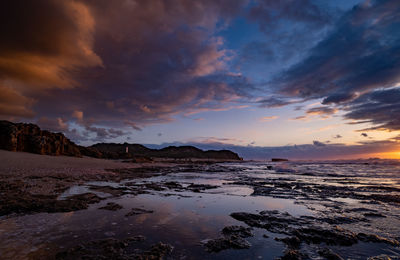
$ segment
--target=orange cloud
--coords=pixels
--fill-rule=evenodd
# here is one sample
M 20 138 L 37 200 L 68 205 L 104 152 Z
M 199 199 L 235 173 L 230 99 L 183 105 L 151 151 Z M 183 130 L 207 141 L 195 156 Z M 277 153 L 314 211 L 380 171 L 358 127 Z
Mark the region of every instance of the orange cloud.
M 16 91 L 15 89 L 6 87 L 0 85 L 0 115 L 2 116 L 11 117 L 15 116 L 20 117 L 33 117 L 34 115 L 33 111 L 30 110 L 30 108 L 34 102 L 34 99 L 29 98 L 24 96 Z
M 9 1 L 0 14 L 0 32 L 3 36 L 0 45 L 0 80 L 4 79 L 27 83 L 26 88 L 38 87 L 43 88 L 68 88 L 76 84 L 69 73 L 77 68 L 103 65 L 101 59 L 93 50 L 93 35 L 95 24 L 94 20 L 87 6 L 82 3 L 74 1 L 61 1 L 39 0 L 37 1 L 25 1 L 22 7 L 19 2 Z
M 278 116 L 268 116 L 260 118 L 260 120 L 258 121 L 263 122 L 268 122 L 278 118 Z

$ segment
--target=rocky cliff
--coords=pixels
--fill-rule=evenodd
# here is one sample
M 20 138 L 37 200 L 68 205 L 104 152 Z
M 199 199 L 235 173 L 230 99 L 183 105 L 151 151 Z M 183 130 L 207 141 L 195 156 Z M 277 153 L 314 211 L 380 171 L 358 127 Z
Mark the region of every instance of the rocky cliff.
M 54 133 L 40 129 L 37 125 L 31 124 L 17 123 L 1 120 L 0 123 L 0 149 L 12 151 L 21 151 L 35 153 L 39 154 L 56 155 L 81 156 L 80 148 L 72 142 L 61 133 Z
M 183 159 L 187 158 L 227 160 L 238 160 L 242 159 L 237 154 L 227 150 L 216 151 L 212 150 L 208 151 L 204 151 L 192 146 L 171 146 L 161 149 L 151 149 L 139 144 L 131 144 L 101 143 L 93 145 L 89 147 L 85 147 L 77 145 L 64 136 L 62 133 L 53 133 L 45 130 L 41 130 L 36 124 L 13 123 L 8 121 L 0 120 L 0 149 L 12 151 L 19 151 L 50 155 L 85 156 L 110 159 L 131 159 L 135 161 L 152 160 L 149 158 L 162 158 Z

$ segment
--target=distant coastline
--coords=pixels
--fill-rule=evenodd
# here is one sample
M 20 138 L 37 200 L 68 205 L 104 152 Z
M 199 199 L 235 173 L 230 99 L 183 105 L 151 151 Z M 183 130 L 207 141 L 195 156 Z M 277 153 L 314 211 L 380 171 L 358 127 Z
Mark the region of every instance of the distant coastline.
M 80 157 L 84 156 L 107 159 L 124 159 L 133 162 L 150 162 L 154 160 L 169 161 L 167 160 L 192 161 L 238 161 L 242 160 L 237 153 L 227 150 L 210 150 L 204 151 L 193 146 L 171 146 L 160 149 L 151 149 L 139 144 L 134 144 L 124 143 L 120 144 L 116 143 L 99 143 L 88 147 L 77 145 L 62 134 L 39 129 L 41 128 L 35 124 L 15 123 L 3 120 L 0 123 L 0 149 L 11 151 L 19 151 L 47 155 L 60 155 Z

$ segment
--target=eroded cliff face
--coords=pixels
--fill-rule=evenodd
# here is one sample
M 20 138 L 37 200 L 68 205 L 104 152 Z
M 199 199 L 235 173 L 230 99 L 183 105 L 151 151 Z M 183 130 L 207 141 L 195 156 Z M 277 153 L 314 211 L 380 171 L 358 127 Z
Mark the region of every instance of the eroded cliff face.
M 20 123 L 14 123 L 2 120 L 0 123 L 0 149 L 12 151 L 20 151 L 40 154 L 51 155 L 81 156 L 80 148 L 61 133 L 54 133 L 40 129 L 37 125 Z

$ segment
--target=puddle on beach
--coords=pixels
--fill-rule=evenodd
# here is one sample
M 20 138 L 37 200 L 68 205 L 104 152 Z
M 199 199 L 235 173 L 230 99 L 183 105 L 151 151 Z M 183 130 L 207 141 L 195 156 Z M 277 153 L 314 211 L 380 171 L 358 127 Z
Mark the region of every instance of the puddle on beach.
M 263 215 L 262 211 L 288 212 L 293 218 L 301 219 L 305 216 L 317 218 L 347 215 L 351 218 L 364 218 L 359 222 L 333 224 L 355 232 L 367 232 L 393 239 L 400 237 L 400 217 L 399 204 L 382 201 L 371 204 L 359 195 L 351 197 L 341 196 L 339 192 L 320 195 L 326 186 L 333 187 L 350 186 L 355 189 L 368 186 L 381 185 L 373 174 L 363 176 L 354 184 L 337 183 L 344 178 L 340 173 L 348 175 L 341 166 L 337 171 L 338 176 L 329 176 L 326 167 L 324 172 L 315 165 L 294 165 L 285 166 L 295 171 L 284 172 L 267 169 L 265 164 L 222 164 L 230 170 L 223 172 L 179 172 L 142 179 L 126 180 L 120 183 L 106 182 L 90 182 L 80 186 L 74 186 L 60 195 L 58 199 L 62 200 L 74 195 L 92 192 L 105 199 L 98 203 L 92 204 L 88 209 L 65 213 L 40 213 L 31 215 L 3 217 L 0 222 L 0 259 L 41 259 L 52 258 L 56 253 L 89 241 L 110 238 L 122 239 L 139 235 L 145 236 L 145 240 L 136 245 L 140 248 L 147 248 L 158 242 L 168 243 L 175 248 L 166 259 L 275 259 L 284 255 L 287 245 L 275 239 L 285 237 L 283 233 L 273 232 L 265 228 L 253 227 L 254 236 L 245 239 L 252 245 L 249 249 L 229 249 L 211 253 L 205 250 L 204 241 L 221 237 L 221 231 L 225 226 L 239 225 L 247 227 L 246 222 L 239 221 L 229 215 L 234 212 L 243 212 Z M 316 253 L 316 248 L 330 248 L 342 257 L 356 259 L 365 259 L 369 256 L 384 254 L 400 257 L 400 247 L 383 243 L 359 242 L 350 246 L 327 245 L 323 242 L 317 245 L 302 242 L 298 249 L 308 254 L 310 258 L 325 259 Z M 127 188 L 148 184 L 144 194 L 125 194 L 118 197 L 103 191 L 90 189 L 94 186 L 107 186 L 115 188 Z M 398 177 L 395 173 L 382 175 L 384 186 L 397 187 Z M 178 184 L 183 188 L 155 189 L 152 184 L 165 184 L 169 182 Z M 121 205 L 122 209 L 113 211 L 98 208 L 105 206 L 111 202 Z M 199 190 L 186 189 L 192 185 L 211 185 L 216 187 Z M 132 209 L 138 209 L 140 213 L 126 216 Z M 368 194 L 369 190 L 360 190 L 360 194 Z M 335 165 L 330 165 L 330 172 L 335 170 Z M 296 191 L 299 186 L 304 187 L 300 193 Z M 302 173 L 313 173 L 312 177 Z M 263 184 L 256 186 L 252 185 L 258 182 Z M 353 169 L 352 173 L 362 171 Z M 345 169 L 352 168 L 346 164 Z M 254 194 L 258 188 L 261 192 Z

